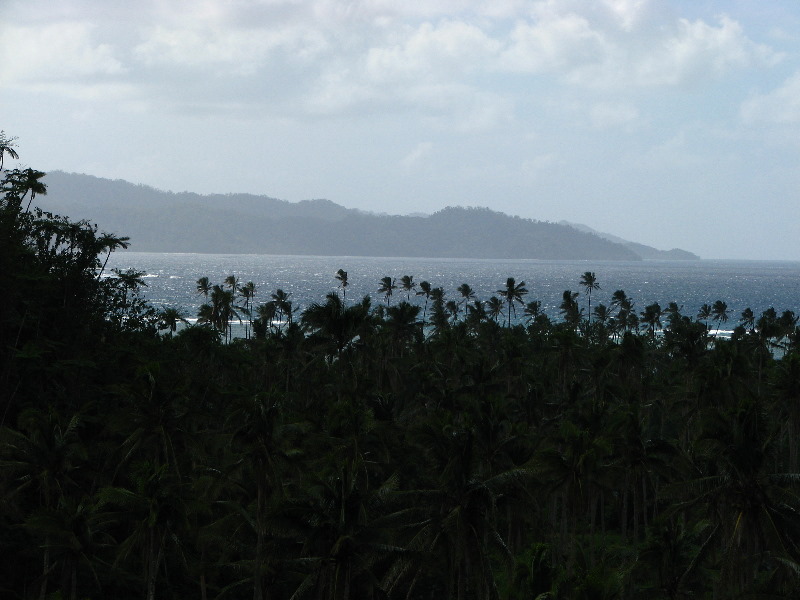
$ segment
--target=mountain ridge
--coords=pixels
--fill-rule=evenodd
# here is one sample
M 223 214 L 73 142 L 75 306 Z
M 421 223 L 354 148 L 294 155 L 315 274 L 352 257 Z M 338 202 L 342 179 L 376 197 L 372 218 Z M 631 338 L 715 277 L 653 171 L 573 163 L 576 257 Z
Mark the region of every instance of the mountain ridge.
M 631 247 L 567 225 L 512 216 L 485 208 L 447 207 L 430 215 L 387 215 L 347 208 L 325 198 L 291 202 L 264 195 L 239 193 L 206 195 L 189 192 L 167 192 L 145 185 L 55 170 L 47 175 L 48 195 L 36 199 L 44 209 L 97 223 L 101 229 L 130 237 L 136 251 L 171 252 L 430 257 L 435 258 L 466 258 L 574 260 L 642 260 L 641 256 Z
M 691 252 L 679 248 L 675 248 L 668 250 L 660 250 L 651 246 L 627 240 L 614 235 L 596 230 L 584 224 L 574 223 L 564 220 L 558 222 L 583 232 L 592 233 L 610 241 L 621 244 L 631 249 L 645 260 L 700 260 L 699 256 Z

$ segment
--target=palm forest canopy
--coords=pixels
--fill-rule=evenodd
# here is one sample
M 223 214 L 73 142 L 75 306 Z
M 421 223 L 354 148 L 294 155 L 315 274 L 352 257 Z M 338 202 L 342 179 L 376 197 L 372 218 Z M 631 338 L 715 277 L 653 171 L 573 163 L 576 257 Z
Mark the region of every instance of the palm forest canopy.
M 603 304 L 602 274 L 587 272 L 565 295 L 558 315 L 545 315 L 536 299 L 536 283 L 507 278 L 488 302 L 477 301 L 468 283 L 450 291 L 407 277 L 377 281 L 374 297 L 351 298 L 344 268 L 330 278 L 333 292 L 299 312 L 281 290 L 265 292 L 235 279 L 196 282 L 204 303 L 195 326 L 175 309 L 156 309 L 143 300 L 141 272 L 105 270 L 108 255 L 132 241 L 35 207 L 47 190 L 43 172 L 15 167 L 17 141 L 1 133 L 0 267 L 3 295 L 0 310 L 0 560 L 0 597 L 24 599 L 268 599 L 701 598 L 792 597 L 800 585 L 800 487 L 798 435 L 800 428 L 800 337 L 794 313 L 731 314 L 722 299 L 689 316 L 674 304 L 639 306 L 620 289 Z M 242 321 L 243 335 L 230 336 L 230 325 Z

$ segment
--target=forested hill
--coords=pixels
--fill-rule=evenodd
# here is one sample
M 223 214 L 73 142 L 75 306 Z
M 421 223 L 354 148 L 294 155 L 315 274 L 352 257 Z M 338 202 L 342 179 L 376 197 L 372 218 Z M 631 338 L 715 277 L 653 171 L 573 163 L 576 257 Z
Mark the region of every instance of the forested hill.
M 206 195 L 167 192 L 123 181 L 55 171 L 47 175 L 48 195 L 41 198 L 42 208 L 77 218 L 89 218 L 102 229 L 131 237 L 134 250 L 160 252 L 249 253 L 317 255 L 390 256 L 623 260 L 639 260 L 643 257 L 630 247 L 564 225 L 514 217 L 482 208 L 446 208 L 430 216 L 394 216 L 373 214 L 345 208 L 327 200 L 308 200 L 294 203 L 264 196 L 246 194 Z

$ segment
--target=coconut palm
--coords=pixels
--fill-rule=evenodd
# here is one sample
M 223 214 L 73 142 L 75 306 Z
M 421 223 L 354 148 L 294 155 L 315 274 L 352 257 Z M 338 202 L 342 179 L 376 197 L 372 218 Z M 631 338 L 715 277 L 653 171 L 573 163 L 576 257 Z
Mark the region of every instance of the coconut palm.
M 210 297 L 211 303 L 211 314 L 212 318 L 211 323 L 218 331 L 222 332 L 227 340 L 232 339 L 232 333 L 231 326 L 234 318 L 241 322 L 241 317 L 238 311 L 239 307 L 234 304 L 234 293 L 233 288 L 227 290 L 218 285 L 214 285 L 211 291 Z
M 188 324 L 188 320 L 184 318 L 180 311 L 172 307 L 168 307 L 161 310 L 160 318 L 159 329 L 165 329 L 169 331 L 170 338 L 176 331 L 179 323 Z
M 796 577 L 797 564 L 800 559 L 800 530 L 796 516 L 800 507 L 800 477 L 795 473 L 775 472 L 772 458 L 776 443 L 772 422 L 767 417 L 762 406 L 739 388 L 730 390 L 740 397 L 728 399 L 736 408 L 713 407 L 705 409 L 700 438 L 694 445 L 695 451 L 692 455 L 694 478 L 670 485 L 664 494 L 683 501 L 676 506 L 687 511 L 698 510 L 716 526 L 716 546 L 721 554 L 721 567 L 719 571 L 719 597 L 735 597 L 744 592 L 764 569 L 781 569 Z
M 591 323 L 592 310 L 591 309 L 591 303 L 592 291 L 601 289 L 599 283 L 597 283 L 595 272 L 586 271 L 581 277 L 580 283 L 587 295 L 588 299 L 588 307 L 587 311 L 589 323 Z
M 142 556 L 142 574 L 146 600 L 155 600 L 158 577 L 164 564 L 164 552 L 168 544 L 179 544 L 179 534 L 188 527 L 185 486 L 166 464 L 157 467 L 149 461 L 134 463 L 131 468 L 131 485 L 127 487 L 105 487 L 100 492 L 100 507 L 118 508 L 119 523 L 124 523 L 127 536 L 120 545 L 117 562 L 126 562 L 134 550 Z
M 446 586 L 441 597 L 463 600 L 470 598 L 498 598 L 495 575 L 492 570 L 490 557 L 510 561 L 510 553 L 498 529 L 498 504 L 503 498 L 521 487 L 529 474 L 524 469 L 511 468 L 492 473 L 480 448 L 479 431 L 461 426 L 456 422 L 450 423 L 444 418 L 438 421 L 430 418 L 421 427 L 417 434 L 421 446 L 426 449 L 426 456 L 432 467 L 429 488 L 408 492 L 415 500 L 412 511 L 418 514 L 416 530 L 409 544 L 408 560 L 402 560 L 389 576 L 390 589 L 401 581 L 411 579 L 407 597 L 411 597 L 418 575 L 427 570 Z M 436 559 L 436 563 L 414 561 L 415 557 Z
M 417 296 L 421 295 L 425 295 L 425 306 L 424 304 L 422 323 L 424 327 L 425 323 L 428 303 L 432 290 L 431 285 L 428 281 L 422 281 L 419 285 L 419 291 L 415 292 Z
M 126 249 L 129 247 L 130 238 L 125 236 L 117 236 L 113 234 L 103 233 L 96 239 L 97 248 L 96 250 L 98 254 L 103 252 L 107 253 L 101 268 L 97 275 L 97 279 L 100 279 L 110 258 L 112 252 L 119 248 Z
M 601 303 L 602 304 L 597 305 L 593 311 L 596 321 L 602 325 L 606 325 L 611 318 L 611 310 L 606 305 Z
M 708 328 L 708 322 L 711 317 L 713 309 L 711 305 L 707 304 L 703 304 L 700 308 L 698 312 L 697 319 L 703 321 L 704 321 L 706 328 Z
M 497 291 L 504 300 L 507 305 L 508 328 L 511 324 L 512 312 L 516 318 L 515 304 L 517 303 L 524 304 L 522 297 L 528 293 L 528 291 L 525 287 L 525 282 L 523 281 L 517 284 L 514 277 L 508 277 L 505 288 Z
M 542 313 L 541 308 L 541 302 L 537 300 L 529 302 L 525 306 L 524 313 L 528 319 L 529 323 L 535 320 Z
M 466 314 L 466 319 L 469 325 L 474 327 L 476 325 L 486 320 L 488 316 L 485 305 L 481 300 L 474 300 L 472 304 L 467 304 L 465 308 Z
M 20 429 L 3 428 L 0 449 L 0 470 L 6 483 L 3 487 L 8 497 L 25 495 L 30 509 L 55 510 L 60 500 L 79 487 L 74 478 L 77 470 L 86 459 L 86 450 L 79 437 L 81 418 L 77 413 L 68 421 L 53 408 L 46 411 L 30 408 L 23 411 L 18 420 Z M 42 576 L 40 582 L 40 598 L 45 598 L 52 566 L 49 534 L 45 532 L 42 547 Z
M 339 600 L 385 597 L 373 593 L 381 587 L 374 568 L 384 558 L 402 554 L 404 550 L 391 544 L 390 526 L 399 521 L 402 515 L 394 514 L 387 508 L 397 489 L 399 479 L 394 474 L 378 484 L 369 472 L 369 463 L 361 453 L 353 452 L 354 456 L 342 456 L 338 458 L 335 471 L 330 474 L 311 474 L 303 491 L 305 496 L 305 508 L 302 518 L 307 532 L 303 537 L 303 565 L 309 570 L 292 596 L 292 600 L 307 598 Z
M 144 282 L 143 278 L 146 272 L 142 271 L 137 271 L 130 269 L 124 271 L 117 269 L 113 269 L 112 271 L 119 280 L 123 287 L 130 290 L 134 290 L 140 287 L 147 287 L 147 284 Z
M 276 305 L 274 301 L 271 301 L 258 305 L 255 310 L 257 317 L 253 320 L 253 328 L 254 336 L 258 339 L 262 339 L 266 338 L 268 332 L 271 328 L 275 319 L 277 311 Z
M 328 340 L 337 353 L 341 353 L 358 334 L 359 329 L 367 316 L 368 311 L 361 303 L 347 308 L 337 293 L 332 292 L 327 295 L 325 304 L 313 303 L 302 312 L 300 322 L 304 329 L 317 334 Z
M 201 294 L 207 298 L 213 286 L 210 282 L 209 277 L 203 276 L 197 280 L 196 289 L 198 294 Z
M 641 322 L 645 325 L 651 338 L 654 339 L 656 329 L 662 327 L 661 318 L 663 313 L 659 304 L 654 302 L 653 304 L 646 306 L 640 317 Z
M 407 275 L 403 275 L 400 280 L 400 288 L 407 293 L 407 301 L 410 301 L 410 295 L 415 288 L 417 284 L 413 280 L 413 276 Z
M 386 319 L 384 325 L 394 345 L 401 348 L 414 340 L 419 331 L 419 325 L 417 319 L 421 307 L 402 301 L 395 306 L 387 308 L 386 313 Z
M 15 150 L 16 142 L 16 137 L 7 138 L 4 131 L 0 131 L 0 170 L 2 172 L 4 160 L 6 153 L 11 159 L 17 160 L 19 157 Z
M 565 290 L 562 295 L 562 301 L 560 305 L 560 312 L 565 323 L 566 323 L 573 328 L 577 328 L 581 321 L 582 316 L 582 312 L 576 300 L 578 293 Z
M 475 298 L 475 291 L 466 283 L 462 283 L 456 290 L 461 294 L 462 298 L 461 303 L 465 305 Z
M 504 303 L 497 296 L 493 296 L 486 302 L 486 311 L 488 315 L 492 320 L 497 321 L 502 315 Z
M 394 291 L 397 287 L 395 280 L 388 276 L 382 278 L 380 282 L 380 286 L 377 292 L 381 294 L 384 294 L 387 306 L 389 306 L 391 297 Z
M 716 333 L 718 333 L 722 324 L 728 321 L 729 313 L 727 304 L 721 300 L 714 301 L 711 312 L 712 319 L 717 323 Z
M 454 300 L 448 300 L 445 305 L 445 311 L 450 315 L 450 319 L 453 324 L 457 321 L 460 310 L 460 306 L 458 302 Z
M 239 292 L 240 296 L 244 299 L 244 304 L 243 309 L 245 314 L 248 318 L 249 327 L 252 328 L 252 318 L 251 303 L 256 293 L 256 287 L 254 282 L 250 281 L 240 287 Z M 250 334 L 249 330 L 246 326 L 245 333 L 245 337 L 249 338 Z
M 24 169 L 15 169 L 9 172 L 4 180 L 9 186 L 8 192 L 14 197 L 14 203 L 17 208 L 20 208 L 25 196 L 30 194 L 29 200 L 25 212 L 29 211 L 31 204 L 37 195 L 46 195 L 47 191 L 46 185 L 40 181 L 46 173 L 30 168 Z
M 272 296 L 272 300 L 275 304 L 276 312 L 276 317 L 278 321 L 283 321 L 284 317 L 289 324 L 292 324 L 293 314 L 292 302 L 289 299 L 292 293 L 287 293 L 281 289 L 278 289 Z
M 235 275 L 231 274 L 225 278 L 224 283 L 230 290 L 234 295 L 239 292 L 240 288 L 240 284 L 238 279 Z
M 753 333 L 755 326 L 755 315 L 751 308 L 747 307 L 742 311 L 741 316 L 741 325 L 746 329 L 748 333 Z
M 348 281 L 348 272 L 340 268 L 336 273 L 335 277 L 338 282 L 339 280 L 339 286 L 342 291 L 342 301 L 346 300 L 346 289 L 349 284 Z

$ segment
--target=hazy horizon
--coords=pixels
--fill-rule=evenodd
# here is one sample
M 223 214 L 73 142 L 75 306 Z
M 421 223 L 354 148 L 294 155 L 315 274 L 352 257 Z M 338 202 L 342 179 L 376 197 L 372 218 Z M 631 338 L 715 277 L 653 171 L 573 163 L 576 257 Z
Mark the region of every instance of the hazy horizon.
M 345 207 L 386 214 L 432 213 L 446 206 L 480 206 L 534 220 L 575 223 L 661 249 L 684 248 L 705 258 L 799 260 L 800 186 L 800 3 L 788 0 L 757 4 L 740 0 L 561 0 L 482 2 L 435 0 L 428 2 L 291 0 L 111 3 L 94 0 L 65 0 L 55 5 L 39 0 L 8 0 L 0 30 L 0 129 L 18 138 L 19 165 L 118 179 L 178 193 L 250 193 L 293 201 L 323 197 Z

